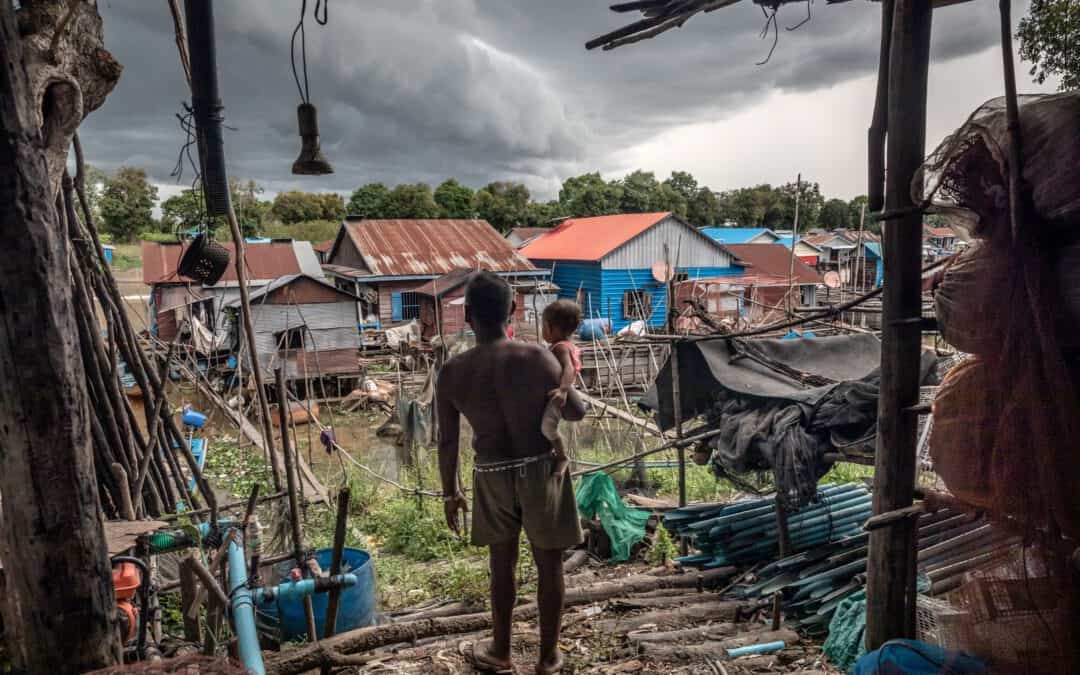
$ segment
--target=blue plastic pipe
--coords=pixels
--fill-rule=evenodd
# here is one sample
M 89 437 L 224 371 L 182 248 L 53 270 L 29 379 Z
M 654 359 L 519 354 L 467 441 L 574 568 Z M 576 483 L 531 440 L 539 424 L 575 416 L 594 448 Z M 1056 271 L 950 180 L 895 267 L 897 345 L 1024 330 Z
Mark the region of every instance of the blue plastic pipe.
M 237 636 L 239 656 L 245 668 L 254 675 L 266 675 L 256 628 L 254 606 L 252 592 L 248 587 L 247 566 L 243 547 L 234 540 L 228 546 L 229 581 L 234 628 Z
M 325 586 L 336 585 L 343 587 L 350 587 L 358 585 L 358 578 L 355 574 L 347 573 L 317 580 L 313 579 L 305 579 L 283 583 L 271 589 L 259 588 L 255 590 L 255 602 L 260 604 L 277 600 L 287 602 L 299 600 L 306 596 L 312 595 L 320 590 L 316 588 L 316 581 Z
M 746 655 L 764 654 L 769 653 L 783 649 L 787 645 L 782 641 L 762 643 L 735 648 L 727 649 L 726 652 L 729 657 L 733 658 Z

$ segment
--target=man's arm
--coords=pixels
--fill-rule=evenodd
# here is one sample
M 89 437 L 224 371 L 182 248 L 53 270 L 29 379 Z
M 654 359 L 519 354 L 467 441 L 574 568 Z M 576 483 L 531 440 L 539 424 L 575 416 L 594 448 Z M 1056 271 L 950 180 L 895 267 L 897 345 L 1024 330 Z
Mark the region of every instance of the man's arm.
M 562 373 L 559 362 L 551 352 L 546 350 L 540 350 L 542 370 L 549 383 L 547 388 L 551 389 L 559 386 Z M 579 421 L 585 417 L 586 407 L 577 391 L 572 388 L 567 393 L 566 403 L 563 409 L 563 419 L 570 421 Z
M 436 398 L 439 427 L 438 452 L 440 475 L 444 498 L 445 513 L 448 525 L 455 533 L 459 531 L 459 511 L 467 509 L 465 500 L 458 481 L 458 472 L 460 460 L 459 438 L 460 434 L 460 415 L 452 401 L 452 391 L 450 365 L 446 363 L 440 373 L 436 387 Z

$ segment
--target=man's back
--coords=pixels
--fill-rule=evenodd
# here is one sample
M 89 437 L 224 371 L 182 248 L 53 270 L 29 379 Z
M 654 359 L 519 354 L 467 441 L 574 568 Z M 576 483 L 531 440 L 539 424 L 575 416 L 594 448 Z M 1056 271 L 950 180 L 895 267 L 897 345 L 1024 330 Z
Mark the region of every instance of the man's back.
M 548 392 L 558 385 L 559 364 L 550 353 L 539 346 L 506 340 L 481 344 L 448 362 L 440 374 L 439 395 L 447 398 L 459 412 L 465 416 L 474 432 L 473 445 L 479 462 L 489 462 L 534 456 L 550 450 L 550 443 L 541 433 L 540 424 Z

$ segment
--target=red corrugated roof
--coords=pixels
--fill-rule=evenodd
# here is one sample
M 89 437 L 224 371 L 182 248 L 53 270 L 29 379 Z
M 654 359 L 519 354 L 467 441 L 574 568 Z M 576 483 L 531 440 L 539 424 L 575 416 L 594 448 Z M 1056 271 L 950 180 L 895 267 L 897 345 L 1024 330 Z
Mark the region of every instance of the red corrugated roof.
M 925 227 L 926 231 L 929 236 L 938 237 L 956 237 L 955 232 L 951 228 L 945 227 L 941 228 L 937 227 Z
M 247 277 L 250 282 L 274 280 L 282 276 L 305 272 L 292 241 L 273 241 L 262 243 L 246 243 L 244 247 Z M 187 250 L 188 244 L 165 244 L 143 241 L 141 248 L 143 267 L 143 283 L 148 284 L 175 282 L 182 283 L 191 281 L 175 273 L 183 252 Z M 236 282 L 235 257 L 235 246 L 230 242 L 221 244 L 230 252 L 230 262 L 219 283 Z M 313 261 L 317 272 L 317 261 Z
M 315 251 L 324 253 L 329 251 L 333 247 L 334 241 L 333 239 L 314 245 L 313 247 Z
M 521 253 L 531 260 L 568 260 L 591 261 L 598 260 L 670 215 L 670 212 L 659 213 L 627 214 L 569 219 L 560 224 L 549 233 L 532 241 L 521 249 Z
M 537 269 L 485 220 L 356 220 L 348 219 L 342 226 L 363 258 L 372 276 L 421 276 L 443 274 L 458 269 L 483 269 L 495 272 L 532 271 Z M 337 245 L 329 256 L 334 257 Z M 342 240 L 340 232 L 336 243 Z
M 752 274 L 765 275 L 787 279 L 792 261 L 791 250 L 781 244 L 730 244 L 725 247 L 733 252 L 740 260 L 751 265 Z M 794 260 L 793 273 L 794 280 L 799 284 L 815 284 L 823 282 L 821 276 L 796 256 Z

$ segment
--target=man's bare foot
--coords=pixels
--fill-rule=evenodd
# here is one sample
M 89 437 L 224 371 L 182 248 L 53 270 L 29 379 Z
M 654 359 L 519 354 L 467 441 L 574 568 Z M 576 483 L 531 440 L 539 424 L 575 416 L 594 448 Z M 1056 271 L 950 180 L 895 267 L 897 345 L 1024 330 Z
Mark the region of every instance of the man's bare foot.
M 550 658 L 541 660 L 535 667 L 535 671 L 536 675 L 553 675 L 561 671 L 563 664 L 563 658 L 561 653 L 557 649 L 554 656 Z
M 466 662 L 477 671 L 499 675 L 516 673 L 511 660 L 499 658 L 491 653 L 491 640 L 484 641 L 464 641 L 459 644 L 459 652 Z

